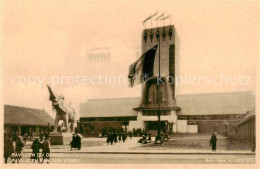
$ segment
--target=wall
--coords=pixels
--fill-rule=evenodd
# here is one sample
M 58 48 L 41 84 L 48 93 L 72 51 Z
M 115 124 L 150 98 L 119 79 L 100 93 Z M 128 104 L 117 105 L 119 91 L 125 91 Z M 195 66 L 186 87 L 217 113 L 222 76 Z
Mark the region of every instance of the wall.
M 255 125 L 255 118 L 253 118 L 251 119 L 246 121 L 240 125 L 239 126 L 237 132 L 237 133 L 240 138 L 244 138 L 249 140 L 252 141 L 253 141 L 253 138 L 254 140 L 256 130 Z
M 226 122 L 228 121 L 218 121 L 205 120 L 201 121 L 192 121 L 195 122 L 198 126 L 198 132 L 201 133 L 215 133 L 215 132 L 224 134 L 225 132 L 226 134 L 227 130 L 231 130 L 234 129 L 234 125 L 237 123 L 235 121 L 231 122 L 232 121 Z
M 198 133 L 198 125 L 187 125 L 187 133 Z
M 177 120 L 177 133 L 187 133 L 188 131 L 188 129 L 187 120 Z

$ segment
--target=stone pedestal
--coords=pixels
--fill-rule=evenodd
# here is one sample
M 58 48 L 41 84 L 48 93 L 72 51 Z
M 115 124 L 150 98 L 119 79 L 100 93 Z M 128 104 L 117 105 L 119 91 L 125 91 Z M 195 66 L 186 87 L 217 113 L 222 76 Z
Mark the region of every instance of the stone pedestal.
M 54 132 L 52 132 L 49 134 L 50 140 L 51 145 L 69 145 L 72 139 L 72 133 L 55 132 Z

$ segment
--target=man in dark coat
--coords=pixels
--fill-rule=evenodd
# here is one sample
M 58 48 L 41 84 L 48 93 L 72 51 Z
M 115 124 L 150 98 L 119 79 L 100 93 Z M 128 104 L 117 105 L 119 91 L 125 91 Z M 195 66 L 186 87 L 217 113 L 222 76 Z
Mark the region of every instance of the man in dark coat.
M 40 163 L 39 152 L 40 154 L 41 143 L 40 143 L 38 138 L 36 138 L 33 142 L 32 147 L 31 145 L 32 153 L 31 158 L 33 161 L 34 164 L 35 160 L 38 160 L 38 163 Z
M 81 148 L 81 138 L 78 133 L 77 135 L 76 133 L 76 146 L 77 150 L 80 150 Z
M 108 136 L 109 141 L 111 144 L 112 145 L 113 145 L 113 141 L 114 141 L 113 137 L 113 133 L 111 131 Z
M 24 145 L 23 140 L 22 142 L 22 138 L 23 137 L 19 136 L 16 141 L 15 144 L 15 159 L 19 164 L 21 157 L 21 153 L 23 149 Z
M 107 137 L 106 143 L 109 144 L 109 140 L 110 142 L 109 137 L 110 132 L 109 134 L 108 132 Z
M 4 136 L 4 152 L 5 164 L 7 164 L 8 157 L 10 157 L 12 161 L 12 154 L 13 152 L 14 154 L 14 150 L 13 143 L 10 137 L 5 133 Z
M 49 163 L 50 155 L 50 144 L 49 137 L 45 138 L 45 139 L 42 145 L 42 151 L 43 157 L 42 164 L 46 158 L 47 162 L 48 163 Z
M 216 152 L 216 145 L 217 139 L 215 134 L 212 134 L 210 141 L 210 145 L 212 148 L 213 153 L 215 150 Z
M 117 134 L 114 130 L 113 135 L 113 139 L 114 143 L 117 143 Z
M 127 133 L 123 132 L 122 137 L 123 142 L 125 142 L 126 138 L 126 134 Z
M 122 138 L 122 134 L 120 133 L 119 132 L 118 141 L 120 142 Z

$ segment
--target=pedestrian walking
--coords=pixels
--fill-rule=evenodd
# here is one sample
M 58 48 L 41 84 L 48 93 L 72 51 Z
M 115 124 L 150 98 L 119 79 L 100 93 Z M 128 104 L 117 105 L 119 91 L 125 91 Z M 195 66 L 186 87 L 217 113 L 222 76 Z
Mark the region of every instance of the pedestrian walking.
M 70 143 L 71 149 L 70 151 L 72 151 L 73 148 L 75 151 L 76 147 L 76 143 L 77 145 L 76 141 L 76 137 L 75 133 L 73 133 L 72 140 Z
M 118 141 L 120 142 L 122 138 L 122 134 L 120 133 L 119 132 Z
M 114 143 L 117 143 L 117 133 L 115 131 L 113 134 L 113 139 Z
M 15 162 L 19 163 L 21 159 L 21 153 L 23 149 L 24 145 L 23 140 L 22 142 L 22 138 L 23 137 L 19 136 L 16 141 L 15 144 L 15 160 L 13 162 L 17 161 Z
M 4 153 L 5 163 L 6 165 L 9 157 L 10 157 L 12 161 L 12 154 L 14 153 L 14 149 L 12 140 L 11 139 L 8 135 L 8 134 L 5 133 L 4 136 Z
M 31 145 L 32 153 L 31 158 L 33 161 L 34 164 L 35 160 L 39 161 L 37 162 L 40 163 L 39 153 L 40 153 L 41 144 L 38 138 L 36 138 L 33 142 L 32 147 Z
M 125 142 L 126 138 L 126 134 L 127 133 L 123 132 L 122 137 L 123 142 Z
M 109 141 L 111 144 L 112 146 L 113 144 L 113 139 L 114 141 L 113 137 L 113 133 L 111 132 L 110 131 L 108 138 L 109 136 Z
M 215 134 L 212 134 L 211 137 L 210 141 L 210 145 L 212 149 L 213 152 L 216 151 L 216 146 L 217 138 Z
M 78 150 L 82 149 L 81 148 L 81 138 L 78 133 L 77 135 L 76 133 L 76 140 L 75 138 L 76 144 L 77 151 Z
M 253 136 L 253 143 L 252 152 L 255 152 L 256 144 L 255 136 Z
M 129 132 L 129 136 L 131 140 L 133 135 L 133 134 L 130 130 Z
M 110 140 L 109 141 L 109 136 L 110 132 L 109 134 L 108 132 L 107 137 L 106 143 L 109 144 Z
M 46 138 L 45 139 L 42 145 L 42 151 L 43 159 L 41 163 L 43 163 L 46 158 L 47 163 L 49 163 L 50 155 L 50 144 L 49 137 L 48 137 Z

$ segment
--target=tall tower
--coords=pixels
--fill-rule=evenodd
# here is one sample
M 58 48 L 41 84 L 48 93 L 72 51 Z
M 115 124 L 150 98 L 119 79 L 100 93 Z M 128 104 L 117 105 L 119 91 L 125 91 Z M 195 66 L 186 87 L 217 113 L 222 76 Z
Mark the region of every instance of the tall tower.
M 176 132 L 177 112 L 181 109 L 176 106 L 175 95 L 175 82 L 174 84 L 175 76 L 175 30 L 173 25 L 163 27 L 153 28 L 143 30 L 142 35 L 142 53 L 144 53 L 150 49 L 154 46 L 158 44 L 160 45 L 160 50 L 157 49 L 155 57 L 154 66 L 154 77 L 148 80 L 142 84 L 142 100 L 138 108 L 133 109 L 139 112 L 136 120 L 143 123 L 143 127 L 149 130 L 154 130 L 153 126 L 157 126 L 159 124 L 156 124 L 158 119 L 157 117 L 158 107 L 160 107 L 161 113 L 161 124 L 162 129 L 170 130 L 171 131 Z M 159 50 L 160 52 L 160 73 L 161 79 L 159 82 L 156 76 L 157 76 L 159 72 Z M 157 83 L 160 82 L 159 94 L 157 96 Z

